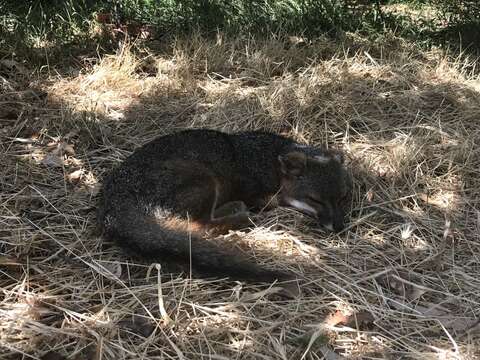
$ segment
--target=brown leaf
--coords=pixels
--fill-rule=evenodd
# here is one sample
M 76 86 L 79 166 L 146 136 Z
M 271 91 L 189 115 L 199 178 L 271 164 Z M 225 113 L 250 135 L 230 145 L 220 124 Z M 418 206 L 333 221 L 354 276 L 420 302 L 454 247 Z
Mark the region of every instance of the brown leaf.
M 402 302 L 402 299 L 395 299 L 396 301 L 391 303 L 391 306 L 402 311 L 409 310 L 425 318 L 437 321 L 444 326 L 447 330 L 455 332 L 459 334 L 464 334 L 477 329 L 480 323 L 480 319 L 452 314 L 450 310 L 437 304 L 427 303 L 423 305 L 418 304 L 412 307 Z
M 68 180 L 72 183 L 76 183 L 80 180 L 84 173 L 84 171 L 83 169 L 79 169 L 79 170 L 74 171 L 67 176 Z
M 354 328 L 358 325 L 359 327 L 363 325 L 373 323 L 374 319 L 373 315 L 367 311 L 362 311 L 357 313 L 353 313 L 349 315 L 344 315 L 341 311 L 337 310 L 335 313 L 328 315 L 323 324 L 329 326 L 343 325 Z
M 66 143 L 62 142 L 61 141 L 60 147 L 61 151 L 69 155 L 75 155 L 74 145 Z
M 102 187 L 102 184 L 100 183 L 95 183 L 97 184 L 89 185 L 83 185 L 77 188 L 75 191 L 77 191 L 81 193 L 86 193 L 91 196 L 96 196 L 100 191 Z
M 391 289 L 395 293 L 410 301 L 416 300 L 426 293 L 427 289 L 423 285 L 415 283 L 408 278 L 412 277 L 406 272 L 402 271 L 398 271 L 396 274 L 391 272 L 386 274 L 378 279 L 383 283 L 383 284 Z
M 291 45 L 304 45 L 306 44 L 305 39 L 297 36 L 290 36 L 289 35 L 288 40 Z
M 348 319 L 344 324 L 349 327 L 356 328 L 357 326 L 360 327 L 364 325 L 369 325 L 373 323 L 375 319 L 374 318 L 372 314 L 367 311 L 360 311 L 362 312 L 354 313 L 348 317 Z
M 336 312 L 329 314 L 326 318 L 323 323 L 325 325 L 331 326 L 335 326 L 339 324 L 344 324 L 349 321 L 349 316 L 345 315 L 339 310 L 336 311 Z
M 297 344 L 308 347 L 303 356 L 304 357 L 313 347 L 321 351 L 326 359 L 343 359 L 343 357 L 334 352 L 328 345 L 330 339 L 328 333 L 329 328 L 331 328 L 341 324 L 350 327 L 355 328 L 360 327 L 365 324 L 369 324 L 373 322 L 374 318 L 371 313 L 364 311 L 347 315 L 338 310 L 328 315 L 327 315 L 322 323 L 315 325 L 315 329 L 304 333 L 291 341 Z
M 366 194 L 366 197 L 368 202 L 372 202 L 374 198 L 374 194 L 373 189 L 369 189 Z
M 41 162 L 44 165 L 51 167 L 62 167 L 63 163 L 63 159 L 59 156 L 53 152 L 46 155 Z
M 426 317 L 430 317 L 435 320 L 442 324 L 445 328 L 459 332 L 464 332 L 474 327 L 479 323 L 479 319 L 471 318 L 463 316 L 460 317 L 453 314 L 447 308 L 436 305 L 437 304 L 427 303 L 426 306 L 417 305 L 414 309 L 419 312 Z

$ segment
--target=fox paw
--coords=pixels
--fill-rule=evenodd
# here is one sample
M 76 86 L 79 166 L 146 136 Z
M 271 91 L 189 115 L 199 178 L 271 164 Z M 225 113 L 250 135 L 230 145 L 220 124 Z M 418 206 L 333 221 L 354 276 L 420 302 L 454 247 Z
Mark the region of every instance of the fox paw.
M 231 216 L 232 217 L 232 221 L 231 225 L 232 225 L 231 229 L 234 230 L 238 230 L 250 227 L 252 226 L 251 215 L 248 211 L 245 211 L 241 212 Z
M 214 216 L 215 218 L 219 218 L 236 215 L 242 213 L 247 212 L 247 209 L 246 204 L 242 201 L 232 201 L 224 204 L 218 208 L 214 210 Z

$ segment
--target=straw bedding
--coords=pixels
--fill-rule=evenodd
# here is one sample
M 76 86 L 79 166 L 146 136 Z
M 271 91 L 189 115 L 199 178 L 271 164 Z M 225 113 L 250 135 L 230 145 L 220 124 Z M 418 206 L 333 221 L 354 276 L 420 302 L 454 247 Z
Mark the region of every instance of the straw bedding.
M 0 343 L 2 359 L 316 359 L 360 358 L 365 359 L 472 359 L 480 357 L 479 199 L 480 179 L 480 81 L 475 72 L 476 61 L 463 58 L 452 59 L 439 52 L 422 52 L 391 38 L 379 45 L 351 37 L 341 44 L 319 39 L 314 42 L 247 38 L 206 40 L 197 35 L 147 49 L 128 43 L 116 55 L 84 58 L 57 68 L 38 68 L 12 61 L 0 62 L 0 288 Z M 340 234 L 327 233 L 293 209 L 277 209 L 256 215 L 251 232 L 232 232 L 221 240 L 230 242 L 265 266 L 295 272 L 301 279 L 301 296 L 288 300 L 277 295 L 279 288 L 197 277 L 170 264 L 151 264 L 132 257 L 102 239 L 95 226 L 95 205 L 103 175 L 140 145 L 160 135 L 188 127 L 205 127 L 228 131 L 263 128 L 294 137 L 301 142 L 344 149 L 355 182 L 348 229 Z

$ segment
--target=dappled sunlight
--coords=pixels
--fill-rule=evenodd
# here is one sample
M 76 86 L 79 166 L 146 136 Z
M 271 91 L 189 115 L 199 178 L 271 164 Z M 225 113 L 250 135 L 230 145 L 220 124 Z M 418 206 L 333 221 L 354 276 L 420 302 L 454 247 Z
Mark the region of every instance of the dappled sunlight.
M 459 194 L 459 192 L 445 189 L 441 189 L 434 193 L 428 195 L 424 194 L 419 194 L 419 198 L 428 205 L 432 205 L 446 212 L 455 212 L 456 208 L 457 210 L 461 204 L 461 197 Z
M 296 262 L 301 261 L 298 256 L 307 256 L 306 263 L 310 259 L 315 259 L 323 253 L 321 249 L 315 246 L 315 237 L 306 238 L 304 233 L 301 233 L 294 228 L 294 224 L 287 225 L 283 220 L 295 222 L 295 219 L 285 217 L 281 220 L 277 219 L 277 221 L 281 222 L 285 225 L 284 229 L 275 230 L 270 227 L 266 227 L 261 225 L 255 227 L 250 231 L 244 235 L 244 240 L 252 247 L 255 252 L 268 253 L 274 256 L 284 258 L 292 257 L 291 261 Z M 269 217 L 269 221 L 275 221 L 275 217 Z
M 28 329 L 28 334 L 7 336 L 14 348 L 29 336 L 39 338 L 35 356 L 41 358 L 47 350 L 59 348 L 74 357 L 88 347 L 111 359 L 122 354 L 177 358 L 233 358 L 237 356 L 294 359 L 321 358 L 330 349 L 347 356 L 382 358 L 403 356 L 443 358 L 468 354 L 477 333 L 470 328 L 478 317 L 480 284 L 477 277 L 479 160 L 477 121 L 480 112 L 478 77 L 463 70 L 463 64 L 436 52 L 421 52 L 405 45 L 388 48 L 348 35 L 342 45 L 322 39 L 315 42 L 222 37 L 178 39 L 163 53 L 129 44 L 114 55 L 84 61 L 76 70 L 31 80 L 19 74 L 0 91 L 13 97 L 5 122 L 0 115 L 0 148 L 2 156 L 0 207 L 2 246 L 0 264 L 5 295 L 17 280 L 16 269 L 28 269 L 37 287 L 27 293 L 39 297 L 53 317 L 38 324 L 27 297 L 10 297 L 1 303 L 2 331 Z M 190 127 L 205 127 L 230 131 L 262 128 L 279 132 L 311 145 L 324 145 L 346 151 L 346 163 L 354 178 L 351 211 L 344 231 L 336 234 L 324 230 L 312 219 L 291 209 L 279 208 L 252 215 L 251 229 L 231 232 L 212 240 L 232 247 L 268 269 L 293 272 L 298 278 L 300 296 L 294 299 L 281 298 L 276 284 L 264 286 L 206 279 L 186 269 L 162 264 L 161 270 L 122 251 L 95 232 L 96 197 L 104 175 L 140 145 L 160 135 Z M 333 313 L 336 325 L 324 320 Z M 47 331 L 62 338 L 42 337 Z M 34 88 L 36 96 L 23 96 Z M 37 87 L 48 94 L 38 96 Z M 20 263 L 13 267 L 7 261 Z
M 116 56 L 109 56 L 104 58 L 86 72 L 72 78 L 61 79 L 53 84 L 49 90 L 50 96 L 55 97 L 68 104 L 70 108 L 76 111 L 90 111 L 97 114 L 103 114 L 113 120 L 124 120 L 124 111 L 135 102 L 142 93 L 149 90 L 149 82 L 141 79 L 137 76 L 136 72 L 139 65 L 139 61 L 127 47 L 121 53 Z
M 82 329 L 88 328 L 93 333 L 98 329 L 111 327 L 111 323 L 107 313 L 102 311 L 94 314 L 87 312 L 82 313 L 73 310 L 63 309 L 57 303 L 54 293 L 43 292 L 33 279 L 25 278 L 18 286 L 8 289 L 4 289 L 4 298 L 0 306 L 0 330 L 1 344 L 10 351 L 31 352 L 40 339 L 65 339 L 71 336 L 75 336 Z
M 28 291 L 21 291 L 22 296 L 17 298 L 16 295 L 13 299 L 9 299 L 2 301 L 2 309 L 0 317 L 0 336 L 2 340 L 11 337 L 17 337 L 21 339 L 27 339 L 32 335 L 30 330 L 34 330 L 37 321 L 40 314 L 35 308 L 34 304 L 35 302 L 35 294 L 29 294 Z M 15 289 L 14 291 L 11 293 L 15 293 Z
M 378 177 L 398 177 L 402 176 L 404 171 L 410 171 L 411 166 L 418 163 L 418 148 L 411 136 L 403 134 L 396 134 L 394 139 L 387 141 L 379 141 L 374 139 L 370 140 L 368 138 L 361 142 L 351 142 L 348 146 L 350 152 L 363 163 L 366 167 L 375 172 Z
M 477 80 L 468 80 L 464 83 L 468 86 L 473 90 L 480 94 L 480 79 L 475 79 Z
M 13 140 L 18 143 L 22 148 L 21 153 L 17 155 L 18 159 L 36 167 L 38 171 L 50 169 L 50 174 L 58 179 L 54 174 L 63 173 L 63 181 L 69 183 L 73 187 L 75 192 L 84 192 L 93 195 L 98 193 L 100 185 L 97 177 L 88 167 L 85 163 L 84 159 L 77 157 L 74 146 L 69 143 L 69 138 L 74 135 L 72 134 L 63 138 L 47 138 L 36 134 L 29 138 L 17 138 Z

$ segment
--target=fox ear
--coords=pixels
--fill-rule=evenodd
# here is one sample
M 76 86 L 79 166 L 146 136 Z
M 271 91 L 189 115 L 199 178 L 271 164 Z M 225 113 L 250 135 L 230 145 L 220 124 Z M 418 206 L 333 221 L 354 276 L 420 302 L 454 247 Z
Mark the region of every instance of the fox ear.
M 326 164 L 333 159 L 341 164 L 344 164 L 344 153 L 339 150 L 329 150 L 323 155 L 317 155 L 313 158 L 318 162 Z
M 302 174 L 306 166 L 307 158 L 305 154 L 301 152 L 296 151 L 292 151 L 282 156 L 283 155 L 277 156 L 280 163 L 280 168 L 283 174 L 288 175 L 298 176 L 298 175 Z

